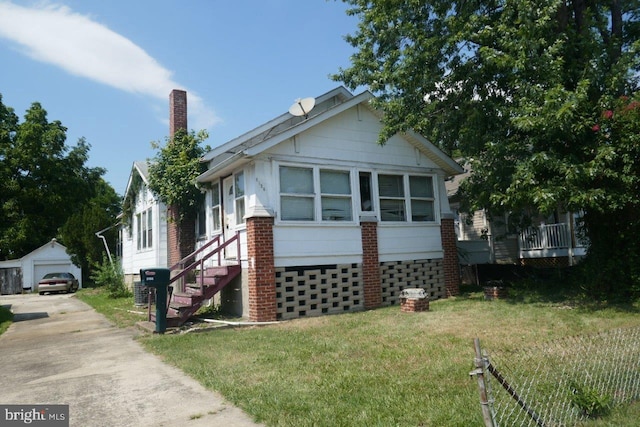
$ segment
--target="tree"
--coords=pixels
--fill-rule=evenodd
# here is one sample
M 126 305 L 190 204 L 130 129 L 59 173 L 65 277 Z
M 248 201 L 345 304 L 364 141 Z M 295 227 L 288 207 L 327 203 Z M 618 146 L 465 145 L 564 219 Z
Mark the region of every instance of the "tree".
M 85 166 L 90 147 L 83 137 L 71 148 L 66 145 L 66 128 L 58 121 L 49 122 L 45 111 L 39 103 L 33 103 L 25 114 L 24 121 L 20 123 L 12 108 L 5 106 L 0 95 L 0 219 L 0 259 L 14 259 L 25 255 L 55 236 L 67 246 L 76 265 L 86 267 L 89 261 L 84 257 L 91 252 L 91 247 L 101 243 L 95 236 L 95 232 L 116 222 L 117 211 L 112 208 L 116 193 L 102 178 L 105 172 L 103 168 L 89 168 Z M 103 209 L 100 220 L 94 222 L 99 228 L 91 229 L 93 224 L 78 221 L 78 214 L 87 210 L 92 206 L 97 210 Z M 80 231 L 84 234 L 80 237 L 71 237 Z
M 207 132 L 203 130 L 197 133 L 179 129 L 172 137 L 167 139 L 166 144 L 149 164 L 149 187 L 168 208 L 168 220 L 175 233 L 170 232 L 168 244 L 169 248 L 169 263 L 175 262 L 193 252 L 196 239 L 195 221 L 197 217 L 197 213 L 204 200 L 204 194 L 196 185 L 196 177 L 206 171 L 206 164 L 201 161 L 202 156 L 211 148 L 201 146 L 208 136 Z M 153 148 L 159 148 L 159 144 L 155 143 Z
M 159 143 L 152 143 L 153 148 L 160 150 L 149 163 L 149 188 L 168 206 L 177 207 L 179 212 L 178 220 L 182 221 L 187 217 L 191 218 L 196 215 L 204 197 L 203 193 L 196 185 L 196 177 L 206 171 L 206 165 L 199 160 L 211 148 L 201 146 L 208 137 L 207 131 L 202 130 L 197 133 L 179 129 L 172 138 L 167 140 L 165 146 L 161 148 Z
M 106 240 L 110 253 L 115 253 L 115 244 L 117 240 L 117 230 L 115 226 L 120 209 L 121 199 L 112 187 L 99 176 L 94 176 L 95 183 L 91 186 L 92 193 L 82 206 L 71 215 L 60 229 L 59 235 L 71 255 L 71 259 L 74 264 L 82 268 L 85 279 L 90 276 L 89 272 L 93 267 L 101 262 L 106 255 L 104 242 L 95 234 L 99 231 L 105 230 L 102 234 Z
M 422 133 L 449 153 L 460 153 L 473 164 L 474 175 L 463 188 L 469 209 L 484 208 L 494 212 L 530 212 L 549 213 L 557 210 L 584 211 L 584 230 L 591 243 L 589 254 L 591 265 L 606 266 L 595 278 L 607 289 L 640 286 L 637 267 L 628 268 L 621 260 L 638 265 L 640 254 L 636 240 L 638 228 L 638 186 L 639 179 L 637 141 L 627 131 L 637 130 L 637 115 L 630 113 L 618 120 L 637 96 L 640 67 L 640 3 L 636 0 L 512 0 L 474 1 L 408 0 L 385 1 L 343 0 L 353 7 L 347 12 L 360 18 L 357 32 L 345 38 L 357 50 L 348 69 L 342 69 L 333 77 L 350 87 L 367 86 L 379 97 L 378 103 L 385 113 L 380 143 L 410 127 Z M 610 121 L 611 131 L 593 131 L 604 118 Z M 521 225 L 528 220 L 524 214 Z

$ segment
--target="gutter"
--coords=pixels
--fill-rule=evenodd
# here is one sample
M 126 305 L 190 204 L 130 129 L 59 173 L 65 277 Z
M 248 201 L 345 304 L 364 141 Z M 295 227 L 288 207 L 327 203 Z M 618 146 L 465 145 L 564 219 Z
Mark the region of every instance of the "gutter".
M 197 177 L 196 178 L 196 182 L 201 183 L 206 182 L 208 178 L 215 174 L 218 171 L 229 164 L 234 162 L 240 157 L 246 156 L 246 153 L 244 151 L 240 151 L 216 165 Z

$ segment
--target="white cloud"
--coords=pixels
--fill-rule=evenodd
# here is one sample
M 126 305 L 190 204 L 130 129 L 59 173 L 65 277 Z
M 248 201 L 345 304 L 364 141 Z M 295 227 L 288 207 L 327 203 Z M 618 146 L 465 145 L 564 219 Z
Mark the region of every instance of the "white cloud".
M 99 82 L 124 91 L 146 95 L 166 101 L 171 89 L 180 88 L 189 91 L 189 114 L 198 128 L 209 128 L 220 121 L 214 111 L 198 96 L 173 80 L 171 71 L 166 69 L 140 47 L 125 37 L 86 16 L 73 12 L 69 7 L 53 4 L 46 4 L 31 8 L 24 7 L 0 0 L 0 38 L 5 38 L 17 44 L 20 48 L 20 52 L 37 61 L 48 63 L 63 69 L 71 74 Z

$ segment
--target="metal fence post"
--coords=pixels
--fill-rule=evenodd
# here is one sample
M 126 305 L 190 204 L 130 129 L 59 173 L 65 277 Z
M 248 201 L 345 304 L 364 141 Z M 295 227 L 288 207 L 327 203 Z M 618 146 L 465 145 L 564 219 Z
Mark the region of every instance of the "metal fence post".
M 475 354 L 474 365 L 476 369 L 470 373 L 470 376 L 476 376 L 477 378 L 480 396 L 480 401 L 485 427 L 495 427 L 494 421 L 492 415 L 487 396 L 487 389 L 484 376 L 485 366 L 484 360 L 481 353 L 480 340 L 476 337 L 474 340 Z

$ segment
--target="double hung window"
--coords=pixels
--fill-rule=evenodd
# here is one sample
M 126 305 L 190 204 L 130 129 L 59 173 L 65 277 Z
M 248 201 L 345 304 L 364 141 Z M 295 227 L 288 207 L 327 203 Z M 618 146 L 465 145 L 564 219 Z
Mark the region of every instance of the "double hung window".
M 245 221 L 244 217 L 245 215 L 245 188 L 244 171 L 239 173 L 235 174 L 234 178 L 235 188 L 235 192 L 234 197 L 236 220 L 236 224 L 243 224 Z
M 140 250 L 151 248 L 153 245 L 153 238 L 152 240 L 153 232 L 152 227 L 153 221 L 153 217 L 151 208 L 150 208 L 136 215 L 137 243 L 137 249 Z
M 435 221 L 433 178 L 429 176 L 378 174 L 378 183 L 380 206 L 380 215 L 382 221 L 404 221 L 423 222 Z
M 212 232 L 218 232 L 222 229 L 221 222 L 221 212 L 220 189 L 220 183 L 216 183 L 212 185 L 212 189 L 211 193 L 212 197 L 212 213 L 213 227 Z
M 279 170 L 280 190 L 280 219 L 287 221 L 314 221 L 318 218 L 322 221 L 349 221 L 353 220 L 351 180 L 349 171 L 303 167 L 281 166 Z

